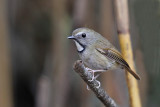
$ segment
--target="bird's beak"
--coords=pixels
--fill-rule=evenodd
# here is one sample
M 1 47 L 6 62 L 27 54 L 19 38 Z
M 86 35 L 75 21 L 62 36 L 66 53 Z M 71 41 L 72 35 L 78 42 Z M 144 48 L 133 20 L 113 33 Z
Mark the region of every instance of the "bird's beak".
M 68 39 L 75 39 L 75 37 L 73 36 L 69 36 Z

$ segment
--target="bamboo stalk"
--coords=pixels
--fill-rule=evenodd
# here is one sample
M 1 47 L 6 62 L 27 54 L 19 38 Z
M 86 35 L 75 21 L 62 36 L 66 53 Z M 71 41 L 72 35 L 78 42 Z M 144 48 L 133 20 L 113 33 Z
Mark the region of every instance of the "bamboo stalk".
M 0 107 L 13 107 L 12 95 L 11 82 L 10 62 L 9 59 L 10 61 L 9 54 L 9 49 L 8 51 L 9 47 L 8 35 L 7 24 L 7 12 L 6 8 L 7 9 L 6 5 L 7 1 L 5 0 L 0 0 Z
M 129 23 L 128 6 L 128 1 L 126 0 L 115 0 L 114 4 L 115 10 L 116 19 L 117 23 L 117 27 L 120 44 L 122 55 L 127 62 L 128 62 L 130 66 L 133 71 L 136 71 L 134 65 L 133 55 L 131 42 L 130 38 L 129 27 Z M 127 72 L 126 71 L 126 76 L 128 88 L 129 94 L 130 103 L 130 107 L 141 107 L 141 103 L 140 99 L 138 86 L 137 81 L 136 79 Z

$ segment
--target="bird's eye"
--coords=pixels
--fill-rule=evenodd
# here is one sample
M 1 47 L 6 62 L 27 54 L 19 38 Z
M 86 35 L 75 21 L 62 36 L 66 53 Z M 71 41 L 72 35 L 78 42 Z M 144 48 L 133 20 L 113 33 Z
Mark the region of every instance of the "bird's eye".
M 86 36 L 86 34 L 84 33 L 82 33 L 82 37 L 85 38 Z

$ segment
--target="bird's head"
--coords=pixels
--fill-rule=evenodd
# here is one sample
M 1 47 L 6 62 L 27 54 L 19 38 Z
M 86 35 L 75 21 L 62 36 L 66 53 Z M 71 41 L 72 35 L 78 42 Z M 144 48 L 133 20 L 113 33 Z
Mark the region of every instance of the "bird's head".
M 97 42 L 97 40 L 101 38 L 101 35 L 93 30 L 92 30 L 88 28 L 79 28 L 75 30 L 74 30 L 71 37 L 70 35 L 68 38 L 69 39 L 73 39 L 74 40 L 78 50 L 80 52 L 84 51 L 86 47 L 89 47 L 93 45 Z

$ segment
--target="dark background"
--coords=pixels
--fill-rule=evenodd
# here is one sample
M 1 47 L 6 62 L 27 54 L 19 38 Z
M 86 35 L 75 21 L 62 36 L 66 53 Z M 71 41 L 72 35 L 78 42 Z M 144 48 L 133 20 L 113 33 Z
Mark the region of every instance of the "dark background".
M 73 71 L 72 67 L 75 61 L 79 58 L 74 43 L 68 40 L 67 36 L 71 35 L 73 30 L 80 27 L 87 27 L 93 29 L 101 34 L 109 40 L 120 50 L 119 45 L 115 20 L 115 15 L 113 5 L 113 0 L 0 0 L 0 84 L 0 102 L 3 107 L 79 107 L 104 107 L 92 92 L 86 89 L 86 85 L 79 76 Z M 160 1 L 156 0 L 129 0 L 128 3 L 129 7 L 130 27 L 131 38 L 136 69 L 138 73 L 141 77 L 141 81 L 138 81 L 142 103 L 143 107 L 156 107 L 160 106 L 160 96 L 159 92 L 160 88 L 160 16 Z M 110 96 L 117 102 L 120 107 L 128 107 L 128 92 L 124 72 L 114 71 L 109 71 L 100 76 L 99 80 L 102 82 L 102 85 Z

